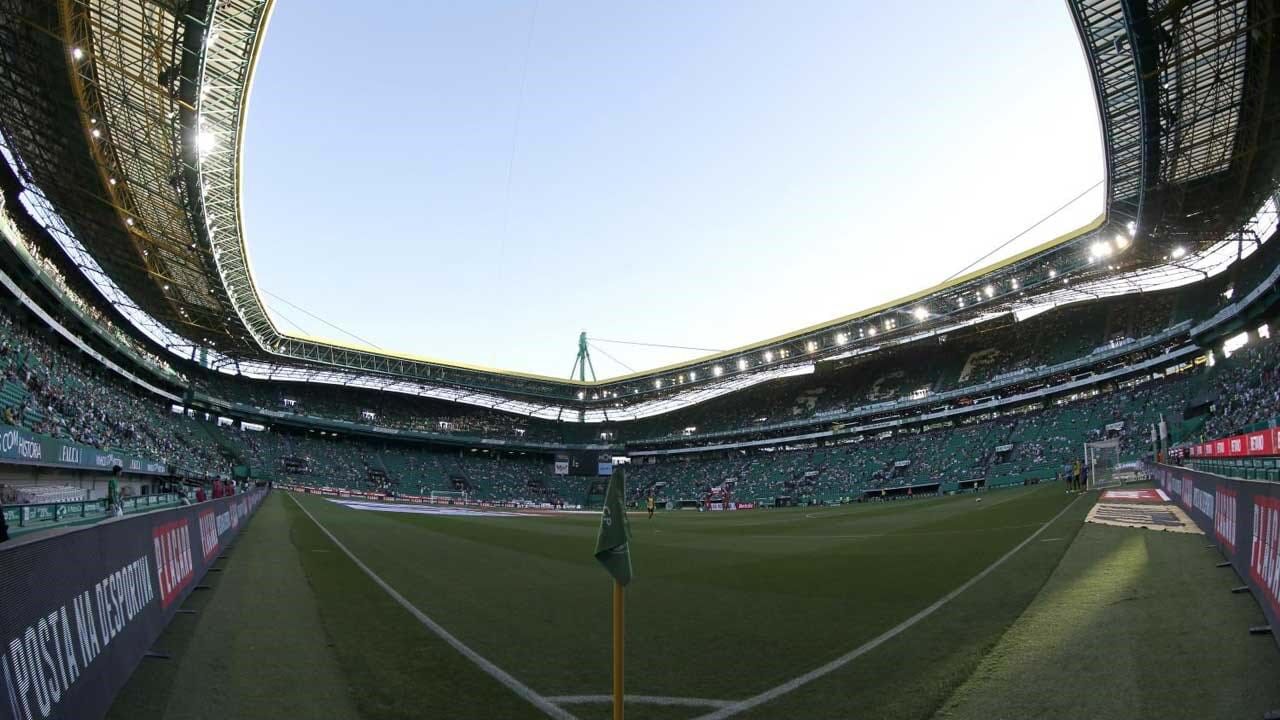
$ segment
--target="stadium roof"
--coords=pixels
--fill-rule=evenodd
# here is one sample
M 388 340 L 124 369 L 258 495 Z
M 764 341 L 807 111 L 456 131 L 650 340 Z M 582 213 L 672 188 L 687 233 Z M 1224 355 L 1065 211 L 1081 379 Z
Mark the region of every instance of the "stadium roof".
M 1278 137 L 1274 6 L 1268 2 L 1069 1 L 1097 94 L 1107 168 L 1106 215 L 1076 232 L 935 287 L 815 326 L 684 363 L 597 382 L 580 382 L 473 366 L 284 333 L 273 325 L 255 286 L 241 220 L 241 151 L 253 75 L 273 0 L 194 0 L 182 3 L 135 0 L 0 0 L 0 124 L 3 154 L 22 181 L 24 206 L 100 292 L 152 340 L 188 358 L 206 357 L 214 368 L 262 377 L 357 385 L 443 398 L 548 418 L 599 421 L 651 415 L 780 376 L 811 371 L 818 360 L 869 352 L 1010 312 L 1029 312 L 1055 304 L 1190 282 L 1221 269 L 1267 237 L 1274 228 Z

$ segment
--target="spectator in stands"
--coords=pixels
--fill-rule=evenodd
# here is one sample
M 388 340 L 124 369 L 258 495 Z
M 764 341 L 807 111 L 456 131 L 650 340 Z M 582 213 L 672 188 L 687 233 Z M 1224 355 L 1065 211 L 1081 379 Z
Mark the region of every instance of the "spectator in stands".
M 123 515 L 118 479 L 122 472 L 122 467 L 117 465 L 112 468 L 112 474 L 108 482 L 107 510 L 109 515 L 118 516 Z
M 201 503 L 206 502 L 207 498 L 203 485 L 202 485 L 197 488 L 195 495 L 197 503 Z

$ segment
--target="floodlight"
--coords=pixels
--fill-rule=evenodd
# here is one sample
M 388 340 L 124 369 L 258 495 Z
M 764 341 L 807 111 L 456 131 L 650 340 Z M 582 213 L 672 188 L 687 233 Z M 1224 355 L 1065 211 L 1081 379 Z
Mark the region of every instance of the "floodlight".
M 1050 279 L 1056 278 L 1057 274 L 1056 270 L 1051 268 L 1049 271 L 1048 275 Z
M 661 379 L 658 379 L 654 381 L 654 385 L 655 389 L 659 389 L 661 388 L 663 383 Z
M 689 379 L 692 383 L 692 381 L 696 381 L 697 377 L 697 372 L 695 371 L 691 371 L 689 375 Z
M 995 290 L 993 286 L 989 284 L 984 289 L 984 294 L 989 298 L 993 298 Z
M 927 309 L 923 307 L 918 307 L 914 309 L 913 313 L 916 319 L 922 321 L 929 317 L 929 313 Z
M 101 131 L 97 128 L 93 128 L 91 131 L 92 136 L 96 139 L 101 138 Z
M 78 61 L 84 58 L 84 53 L 82 49 L 78 47 L 73 47 L 71 53 L 74 60 Z
M 877 333 L 877 332 L 876 328 L 872 327 L 868 329 L 868 335 L 872 337 L 874 337 Z
M 713 367 L 712 371 L 713 377 L 720 377 L 724 371 L 721 366 L 718 365 Z
M 764 354 L 764 362 L 772 362 L 774 357 L 772 351 L 766 351 Z
M 215 136 L 211 133 L 207 131 L 201 131 L 197 136 L 196 140 L 198 152 L 203 156 L 208 154 L 216 147 L 217 141 Z
M 1011 281 L 1011 285 L 1012 289 L 1016 290 L 1019 289 L 1019 281 L 1015 278 L 1014 277 Z
M 580 390 L 577 394 L 577 399 L 582 400 L 584 399 L 585 395 L 585 393 L 581 391 Z
M 1128 246 L 1129 242 L 1129 238 L 1128 238 L 1122 234 L 1117 234 L 1114 239 L 1114 243 L 1117 249 L 1122 250 Z
M 817 342 L 810 340 L 807 344 L 807 350 L 811 353 L 817 351 Z
M 836 345 L 845 345 L 848 341 L 848 337 L 845 333 L 841 332 L 836 335 Z
M 746 359 L 738 359 L 737 366 L 740 371 L 747 369 L 748 363 Z
M 1173 249 L 1171 255 L 1173 259 L 1180 259 L 1186 255 L 1186 250 L 1183 246 L 1178 246 Z

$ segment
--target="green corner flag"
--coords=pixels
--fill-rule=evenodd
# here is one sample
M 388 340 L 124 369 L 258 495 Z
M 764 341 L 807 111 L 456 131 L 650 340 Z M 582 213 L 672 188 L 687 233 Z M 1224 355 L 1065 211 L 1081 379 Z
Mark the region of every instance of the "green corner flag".
M 624 501 L 625 487 L 624 468 L 616 467 L 609 481 L 595 551 L 595 557 L 620 585 L 627 585 L 632 577 L 632 568 L 629 550 L 629 525 Z

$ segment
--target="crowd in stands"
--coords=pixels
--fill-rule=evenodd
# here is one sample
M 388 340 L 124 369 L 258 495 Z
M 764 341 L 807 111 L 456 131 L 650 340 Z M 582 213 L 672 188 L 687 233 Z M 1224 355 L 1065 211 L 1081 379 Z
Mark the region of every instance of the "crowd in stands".
M 186 473 L 203 476 L 225 472 L 226 464 L 214 442 L 200 428 L 171 412 L 166 402 L 125 386 L 127 381 L 115 378 L 114 373 L 74 348 L 58 347 L 51 333 L 32 329 L 5 314 L 0 316 L 0 417 L 6 425 L 23 427 L 41 435 L 69 440 L 99 449 L 170 463 Z
M 1217 393 L 1213 399 L 1214 413 L 1206 420 L 1203 435 L 1206 439 L 1224 437 L 1249 431 L 1261 424 L 1267 424 L 1280 414 L 1280 360 L 1273 348 L 1275 343 L 1267 342 L 1245 346 L 1235 353 L 1231 359 L 1214 368 L 1219 377 L 1216 387 Z
M 720 488 L 739 498 L 833 501 L 880 489 L 913 486 L 952 487 L 969 480 L 1006 484 L 1056 477 L 1088 441 L 1116 438 L 1123 458 L 1137 458 L 1149 451 L 1151 425 L 1164 417 L 1177 439 L 1221 436 L 1273 420 L 1280 411 L 1280 344 L 1261 338 L 1212 366 L 1188 368 L 1169 377 L 1145 375 L 1064 397 L 891 429 L 770 448 L 694 453 L 657 462 L 635 461 L 631 484 L 636 495 L 652 492 L 667 500 L 695 499 Z M 276 425 L 265 432 L 219 426 L 213 418 L 173 412 L 168 402 L 132 385 L 31 319 L 0 313 L 0 418 L 5 424 L 119 453 L 167 461 L 189 476 L 227 476 L 237 464 L 252 477 L 356 489 L 381 489 L 403 494 L 463 491 L 476 500 L 584 503 L 591 482 L 553 474 L 550 456 L 352 438 Z M 1086 307 L 1077 315 L 1048 312 L 1025 321 L 966 333 L 898 355 L 860 360 L 832 373 L 788 379 L 639 424 L 677 434 L 696 424 L 700 430 L 813 417 L 859 404 L 900 397 L 917 383 L 938 390 L 1016 370 L 1024 360 L 986 366 L 973 357 L 993 347 L 999 356 L 1031 356 L 1033 363 L 1047 364 L 1164 329 L 1177 319 L 1177 307 L 1164 296 Z M 331 389 L 222 379 L 212 391 L 231 390 L 252 404 L 330 416 L 341 413 L 366 424 L 482 435 L 555 437 L 555 429 L 524 418 L 360 389 L 340 398 Z
M 223 399 L 273 411 L 335 419 L 370 426 L 448 435 L 518 439 L 547 442 L 561 442 L 560 434 L 555 424 L 501 412 L 433 399 L 359 388 L 317 385 L 268 383 L 238 378 L 213 378 L 206 384 L 209 393 Z
M 37 245 L 29 241 L 27 235 L 16 228 L 13 218 L 9 216 L 6 208 L 0 202 L 0 225 L 6 225 L 0 235 L 16 244 L 35 266 L 38 274 L 43 274 L 66 299 L 73 303 L 76 309 L 90 320 L 100 329 L 108 334 L 120 345 L 128 349 L 136 358 L 176 380 L 182 380 L 183 376 L 179 373 L 165 360 L 150 350 L 144 344 L 122 329 L 95 305 L 87 301 L 75 290 L 55 263 L 45 256 Z
M 675 438 L 696 434 L 749 430 L 785 422 L 833 418 L 847 412 L 903 400 L 924 400 L 940 393 L 979 385 L 994 380 L 1007 380 L 1096 353 L 1133 344 L 1136 339 L 1157 334 L 1176 324 L 1173 317 L 1174 299 L 1167 292 L 1136 298 L 1120 298 L 1089 305 L 1070 305 L 1056 308 L 1016 323 L 1012 316 L 921 341 L 903 349 L 830 363 L 820 363 L 815 374 L 774 382 L 643 422 L 626 432 L 629 440 Z

